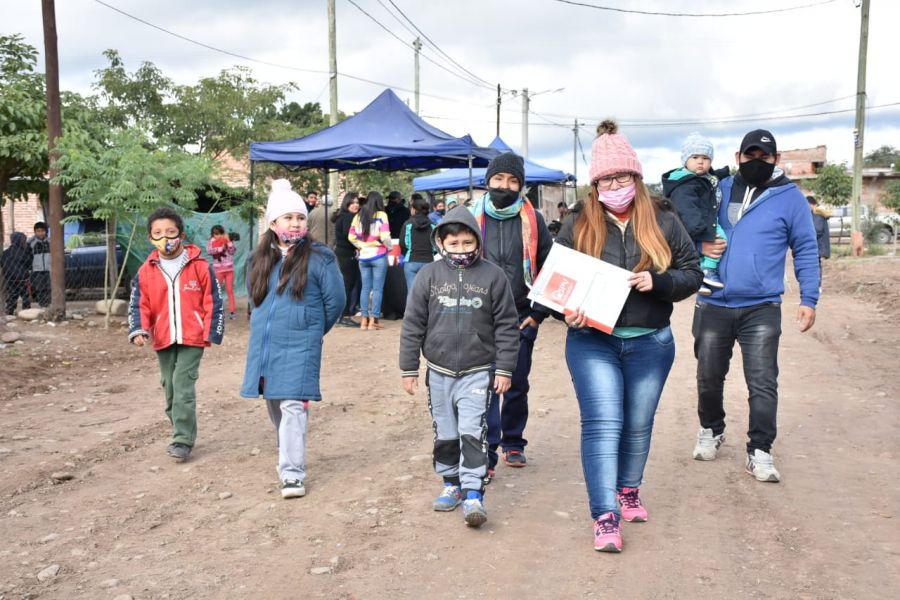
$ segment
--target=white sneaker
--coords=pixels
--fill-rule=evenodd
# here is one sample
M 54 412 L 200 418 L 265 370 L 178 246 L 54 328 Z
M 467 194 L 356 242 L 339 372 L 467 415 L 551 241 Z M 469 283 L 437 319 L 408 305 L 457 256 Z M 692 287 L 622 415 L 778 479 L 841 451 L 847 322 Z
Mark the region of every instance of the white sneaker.
M 693 458 L 696 460 L 710 461 L 716 458 L 718 449 L 725 442 L 725 434 L 713 435 L 713 429 L 708 429 L 700 428 L 697 437 L 697 441 L 693 451 Z
M 772 482 L 776 483 L 780 481 L 780 475 L 774 465 L 774 461 L 772 455 L 759 449 L 755 449 L 753 454 L 747 454 L 746 471 L 755 477 L 758 481 L 765 482 Z
M 292 480 L 286 480 L 282 482 L 281 494 L 284 499 L 293 498 L 297 498 L 305 496 L 306 492 L 304 485 L 301 481 L 294 479 Z

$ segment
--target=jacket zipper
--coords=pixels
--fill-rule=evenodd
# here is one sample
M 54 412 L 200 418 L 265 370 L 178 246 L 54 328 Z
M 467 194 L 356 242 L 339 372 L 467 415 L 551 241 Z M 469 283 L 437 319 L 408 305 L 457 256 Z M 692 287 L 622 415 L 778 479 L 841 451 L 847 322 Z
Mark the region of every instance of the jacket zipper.
M 460 324 L 461 293 L 462 285 L 462 270 L 458 268 L 458 283 L 457 298 L 456 313 L 457 335 L 457 342 L 456 347 L 457 359 L 455 372 L 459 373 L 461 369 L 460 345 L 459 340 L 461 335 Z

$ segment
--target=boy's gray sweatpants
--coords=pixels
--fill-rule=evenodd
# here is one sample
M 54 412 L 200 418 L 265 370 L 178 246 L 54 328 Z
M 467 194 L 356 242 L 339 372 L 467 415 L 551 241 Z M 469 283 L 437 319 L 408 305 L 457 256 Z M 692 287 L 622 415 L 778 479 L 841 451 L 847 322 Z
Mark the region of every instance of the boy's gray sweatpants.
M 305 447 L 307 434 L 308 414 L 308 402 L 299 400 L 266 400 L 268 412 L 276 431 L 276 441 L 279 452 L 278 472 L 281 480 L 298 480 L 302 482 L 306 479 L 305 464 Z
M 487 472 L 487 428 L 486 417 L 490 396 L 491 374 L 487 370 L 456 377 L 446 376 L 429 368 L 427 381 L 429 405 L 433 420 L 434 436 L 433 458 L 435 471 L 447 481 L 455 481 L 458 477 L 461 488 L 465 491 L 484 492 L 483 480 Z

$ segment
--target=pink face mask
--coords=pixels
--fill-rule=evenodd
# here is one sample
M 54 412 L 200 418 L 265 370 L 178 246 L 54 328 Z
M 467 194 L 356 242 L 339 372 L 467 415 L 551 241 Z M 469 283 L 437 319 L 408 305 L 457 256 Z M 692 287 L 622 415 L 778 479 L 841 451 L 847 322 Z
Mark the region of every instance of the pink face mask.
M 614 212 L 619 213 L 623 212 L 629 207 L 633 200 L 635 195 L 635 184 L 633 183 L 615 190 L 598 190 L 598 199 L 605 207 Z

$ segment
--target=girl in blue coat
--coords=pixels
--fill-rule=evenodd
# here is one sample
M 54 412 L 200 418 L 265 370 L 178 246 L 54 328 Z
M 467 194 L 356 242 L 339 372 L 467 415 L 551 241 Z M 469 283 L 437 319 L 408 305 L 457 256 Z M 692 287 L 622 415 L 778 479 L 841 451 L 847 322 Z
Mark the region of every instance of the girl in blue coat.
M 344 284 L 333 252 L 326 246 L 307 238 L 307 209 L 302 197 L 291 190 L 290 182 L 283 179 L 273 182 L 265 217 L 269 226 L 253 254 L 248 283 L 251 306 L 250 336 L 241 396 L 252 398 L 264 397 L 276 433 L 279 452 L 278 468 L 283 499 L 305 496 L 305 449 L 309 401 L 322 400 L 319 385 L 323 337 L 339 319 L 345 303 Z

